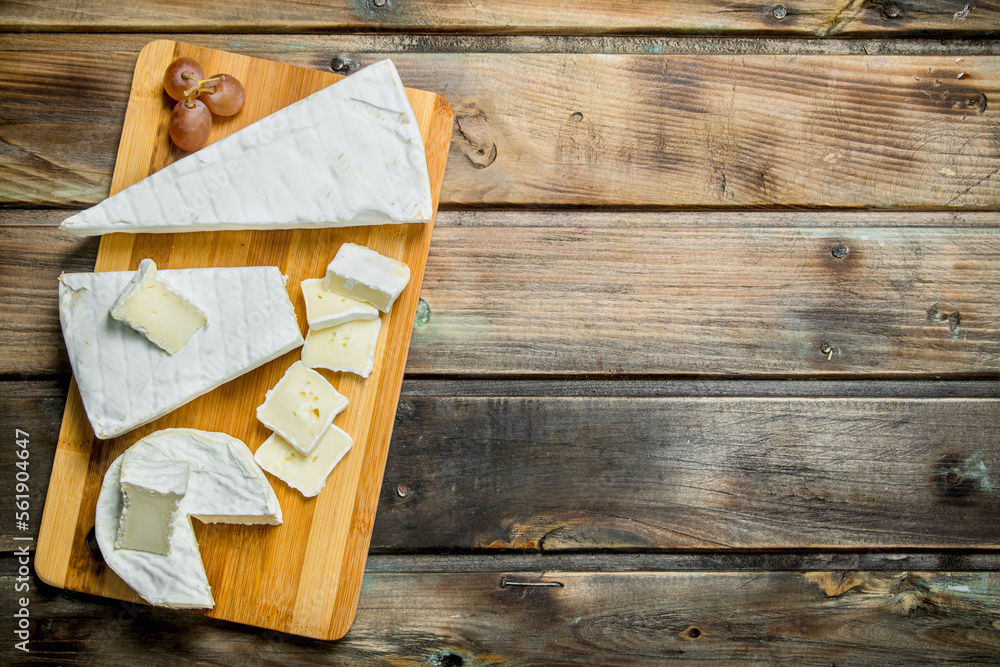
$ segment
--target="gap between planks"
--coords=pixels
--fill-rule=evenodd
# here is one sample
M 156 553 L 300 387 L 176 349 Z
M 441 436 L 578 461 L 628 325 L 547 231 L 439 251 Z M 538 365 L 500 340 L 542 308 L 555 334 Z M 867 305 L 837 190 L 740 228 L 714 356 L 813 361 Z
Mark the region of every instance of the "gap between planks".
M 365 574 L 424 573 L 494 573 L 500 576 L 512 573 L 541 576 L 547 571 L 578 572 L 733 572 L 872 571 L 899 572 L 913 570 L 943 572 L 1000 571 L 1000 550 L 910 551 L 775 552 L 771 551 L 695 553 L 648 553 L 604 550 L 590 553 L 564 553 L 508 552 L 496 554 L 469 552 L 425 553 L 370 553 L 366 561 Z M 17 554 L 5 552 L 0 554 L 0 576 L 16 572 Z M 34 551 L 33 543 L 28 543 L 30 553 Z

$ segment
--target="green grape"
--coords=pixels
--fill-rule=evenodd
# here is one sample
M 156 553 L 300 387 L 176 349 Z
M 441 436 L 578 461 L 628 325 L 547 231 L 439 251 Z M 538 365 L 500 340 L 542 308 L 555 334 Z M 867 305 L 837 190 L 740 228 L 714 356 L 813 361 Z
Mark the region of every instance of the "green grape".
M 174 60 L 166 69 L 163 80 L 164 89 L 171 98 L 178 101 L 184 100 L 186 91 L 197 86 L 200 80 L 204 79 L 204 72 L 199 63 L 192 59 L 184 57 Z
M 169 133 L 173 142 L 182 149 L 188 151 L 196 151 L 206 144 L 211 129 L 212 115 L 206 105 L 200 99 L 191 99 L 184 101 L 180 101 L 176 104 L 171 112 L 169 122 Z
M 232 75 L 224 74 L 217 74 L 210 78 L 202 87 L 201 98 L 212 113 L 221 116 L 230 116 L 236 114 L 243 106 L 245 99 L 245 90 L 241 83 Z

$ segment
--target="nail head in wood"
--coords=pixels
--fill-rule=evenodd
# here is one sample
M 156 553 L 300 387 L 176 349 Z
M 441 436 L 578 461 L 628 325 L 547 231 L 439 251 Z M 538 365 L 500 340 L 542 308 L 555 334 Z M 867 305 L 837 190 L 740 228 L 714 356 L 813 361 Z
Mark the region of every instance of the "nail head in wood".
M 330 62 L 330 67 L 333 72 L 344 75 L 350 74 L 353 63 L 350 59 L 343 56 L 334 56 Z
M 883 6 L 883 18 L 888 19 L 895 19 L 900 17 L 902 12 L 899 7 L 895 4 L 888 4 Z
M 786 18 L 788 13 L 786 8 L 781 4 L 773 6 L 771 14 L 777 20 L 782 20 Z
M 382 7 L 386 5 L 387 4 L 387 0 L 373 0 L 373 4 L 377 7 Z
M 415 325 L 421 327 L 427 324 L 430 318 L 430 311 L 429 304 L 421 298 L 418 301 L 415 318 Z
M 399 484 L 396 490 L 397 495 L 401 498 L 406 498 L 409 492 L 405 485 Z
M 843 245 L 836 245 L 832 247 L 831 252 L 832 256 L 838 259 L 842 259 L 847 255 L 848 251 L 847 247 Z

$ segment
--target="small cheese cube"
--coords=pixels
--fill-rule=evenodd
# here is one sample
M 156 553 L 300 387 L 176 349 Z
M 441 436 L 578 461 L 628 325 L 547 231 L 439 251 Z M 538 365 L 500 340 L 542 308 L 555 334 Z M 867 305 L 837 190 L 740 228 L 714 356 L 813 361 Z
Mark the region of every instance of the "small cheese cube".
M 206 314 L 181 294 L 171 288 L 158 277 L 155 263 L 149 259 L 143 259 L 136 274 L 126 286 L 109 310 L 109 316 L 126 324 L 144 336 L 151 342 L 172 355 L 179 351 L 197 331 L 207 324 Z
M 258 448 L 254 458 L 261 467 L 307 497 L 317 496 L 323 488 L 330 473 L 353 445 L 352 437 L 335 425 L 331 425 L 324 433 L 319 442 L 310 454 L 303 455 L 278 434 L 273 434 Z
M 304 364 L 313 368 L 322 368 L 335 371 L 352 372 L 366 378 L 374 368 L 376 347 L 381 325 L 381 319 L 354 321 L 316 331 L 310 330 L 307 334 L 301 357 Z
M 280 435 L 302 454 L 309 454 L 318 443 L 323 433 L 331 424 L 334 417 L 346 407 L 348 399 L 339 393 L 324 377 L 301 362 L 295 362 L 286 372 L 273 389 L 267 391 L 265 401 L 257 410 L 257 418 L 266 426 Z
M 350 243 L 346 243 L 341 246 L 333 260 L 329 263 L 323 285 L 324 289 L 371 303 L 384 312 L 388 312 L 393 303 L 408 283 L 410 278 L 410 270 L 405 263 L 384 256 L 366 247 Z
M 323 289 L 323 279 L 311 279 L 301 281 L 301 287 L 305 301 L 308 325 L 310 329 L 317 330 L 356 320 L 369 320 L 378 318 L 379 312 L 377 308 L 369 303 Z
M 153 461 L 140 458 L 130 458 L 127 453 L 121 462 L 120 483 L 123 499 L 123 506 L 115 544 L 117 548 L 141 551 L 162 555 L 169 553 L 170 540 L 176 520 L 187 520 L 177 512 L 178 506 L 186 491 L 189 473 L 189 464 L 180 461 L 166 460 Z

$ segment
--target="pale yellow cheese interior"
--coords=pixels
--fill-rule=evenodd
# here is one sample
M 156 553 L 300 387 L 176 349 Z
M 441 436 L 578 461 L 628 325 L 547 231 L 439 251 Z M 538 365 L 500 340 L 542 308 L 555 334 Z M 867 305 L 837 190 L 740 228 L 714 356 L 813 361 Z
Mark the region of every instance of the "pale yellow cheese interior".
M 189 464 L 178 461 L 153 461 L 125 458 L 121 464 L 120 482 L 123 498 L 123 506 L 116 542 L 117 548 L 135 550 L 164 555 L 168 553 L 175 520 L 188 520 L 178 515 L 177 508 L 186 491 L 189 473 Z
M 257 450 L 255 458 L 262 468 L 299 491 L 306 497 L 316 496 L 322 490 L 330 473 L 353 445 L 352 437 L 335 425 L 331 425 L 323 434 L 318 443 L 311 453 L 304 455 L 299 452 L 280 435 L 272 434 Z
M 266 400 L 257 410 L 257 417 L 266 426 L 280 435 L 299 451 L 304 454 L 311 452 L 335 416 L 346 407 L 348 400 L 342 395 L 321 375 L 299 361 L 292 365 L 274 388 L 268 392 Z

